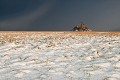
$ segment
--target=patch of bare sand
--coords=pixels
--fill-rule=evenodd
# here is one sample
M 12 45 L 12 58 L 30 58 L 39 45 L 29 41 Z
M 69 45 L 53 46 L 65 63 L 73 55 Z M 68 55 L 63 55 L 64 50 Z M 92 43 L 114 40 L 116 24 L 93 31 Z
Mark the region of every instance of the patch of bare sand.
M 81 32 L 67 31 L 0 31 L 0 41 L 4 41 L 2 40 L 6 41 L 11 42 L 17 39 L 16 37 L 19 37 L 20 40 L 20 36 L 23 40 L 23 38 L 30 37 L 34 39 L 34 36 L 39 35 L 47 35 L 51 37 L 58 38 L 65 38 L 63 37 L 67 34 L 73 34 L 73 36 L 77 34 L 77 35 L 86 36 L 104 36 L 102 35 L 107 36 L 120 36 L 120 32 Z

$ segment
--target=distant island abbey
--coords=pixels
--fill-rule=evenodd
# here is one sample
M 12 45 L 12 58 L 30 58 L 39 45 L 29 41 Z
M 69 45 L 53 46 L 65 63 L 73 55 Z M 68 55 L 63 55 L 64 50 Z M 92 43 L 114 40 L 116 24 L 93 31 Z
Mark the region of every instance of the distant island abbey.
M 83 31 L 81 32 L 89 31 L 93 31 L 87 27 L 82 21 L 79 25 L 76 25 L 73 29 L 73 31 Z

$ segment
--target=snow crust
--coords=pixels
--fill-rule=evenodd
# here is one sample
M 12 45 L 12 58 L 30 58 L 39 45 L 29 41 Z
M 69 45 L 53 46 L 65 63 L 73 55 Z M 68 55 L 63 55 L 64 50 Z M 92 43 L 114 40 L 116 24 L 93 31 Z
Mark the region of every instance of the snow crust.
M 0 45 L 0 80 L 120 80 L 120 36 L 104 35 L 91 35 L 71 34 L 73 33 L 65 34 L 61 32 L 52 33 L 51 31 L 51 34 L 41 34 L 25 35 L 21 37 L 20 35 L 15 36 L 13 41 L 10 42 L 6 40 L 2 40 L 2 36 L 1 34 Z M 99 33 L 97 34 L 101 34 L 103 33 Z

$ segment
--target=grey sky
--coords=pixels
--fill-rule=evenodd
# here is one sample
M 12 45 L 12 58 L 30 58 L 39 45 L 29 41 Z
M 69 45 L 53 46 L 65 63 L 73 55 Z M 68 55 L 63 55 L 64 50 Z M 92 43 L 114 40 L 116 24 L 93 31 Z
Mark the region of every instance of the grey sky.
M 90 28 L 97 31 L 120 31 L 120 0 L 0 0 L 0 30 L 71 30 L 75 25 L 80 23 L 81 21 L 85 23 Z

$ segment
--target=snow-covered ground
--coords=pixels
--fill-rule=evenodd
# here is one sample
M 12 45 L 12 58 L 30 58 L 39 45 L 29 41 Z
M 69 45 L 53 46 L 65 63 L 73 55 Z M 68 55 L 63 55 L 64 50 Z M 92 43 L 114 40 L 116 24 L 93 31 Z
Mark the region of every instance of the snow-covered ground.
M 2 32 L 1 34 L 0 32 L 0 80 L 120 80 L 120 33 L 119 35 L 105 34 L 104 33 L 86 34 L 74 33 L 76 34 L 70 33 L 58 32 L 54 32 L 44 33 L 46 32 L 36 33 L 38 32 L 30 33 L 24 32 L 23 34 L 15 33 L 7 33 Z

